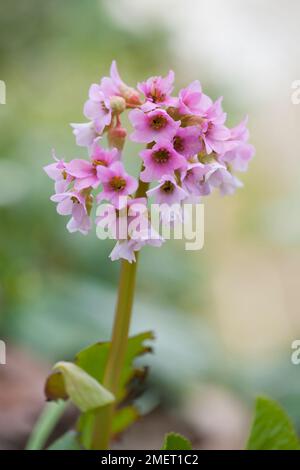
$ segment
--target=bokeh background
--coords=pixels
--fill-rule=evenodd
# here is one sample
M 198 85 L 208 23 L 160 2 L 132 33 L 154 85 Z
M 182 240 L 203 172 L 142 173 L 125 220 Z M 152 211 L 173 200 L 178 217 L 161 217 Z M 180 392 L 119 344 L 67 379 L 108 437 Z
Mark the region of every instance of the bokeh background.
M 0 448 L 22 448 L 44 403 L 43 382 L 53 363 L 59 359 L 71 359 L 79 349 L 97 340 L 110 338 L 119 265 L 107 259 L 113 242 L 98 240 L 93 233 L 86 237 L 68 234 L 65 228 L 66 220 L 56 214 L 54 204 L 49 201 L 52 185 L 41 168 L 51 161 L 51 148 L 66 159 L 85 156 L 84 149 L 77 148 L 68 123 L 83 121 L 82 110 L 89 85 L 107 73 L 112 59 L 116 59 L 123 79 L 132 85 L 148 76 L 167 73 L 170 67 L 176 72 L 176 90 L 199 78 L 205 91 L 214 98 L 223 95 L 231 126 L 248 114 L 252 141 L 257 151 L 248 173 L 241 176 L 245 186 L 233 197 L 212 196 L 205 204 L 205 246 L 201 252 L 185 252 L 183 242 L 170 241 L 159 250 L 144 249 L 140 259 L 137 294 L 132 330 L 153 329 L 157 337 L 154 355 L 143 358 L 151 367 L 146 394 L 140 401 L 141 410 L 149 416 L 133 427 L 116 446 L 120 448 L 159 448 L 165 432 L 172 430 L 183 432 L 191 438 L 196 448 L 243 448 L 248 431 L 255 396 L 263 393 L 281 401 L 300 430 L 300 366 L 291 365 L 291 342 L 300 337 L 299 290 L 300 236 L 299 197 L 300 107 L 291 103 L 291 83 L 299 77 L 299 2 L 279 0 L 184 0 L 101 0 L 78 1 L 1 0 L 0 21 L 0 79 L 7 83 L 7 105 L 0 105 L 0 338 L 7 342 L 7 366 L 0 366 Z M 133 147 L 129 145 L 125 153 L 126 163 L 134 169 Z

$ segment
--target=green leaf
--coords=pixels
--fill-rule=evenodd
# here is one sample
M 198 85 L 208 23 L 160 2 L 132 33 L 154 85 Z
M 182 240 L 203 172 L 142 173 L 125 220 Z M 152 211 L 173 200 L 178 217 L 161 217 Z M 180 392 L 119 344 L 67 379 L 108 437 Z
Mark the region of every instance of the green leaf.
M 83 412 L 78 421 L 78 429 L 81 442 L 86 449 L 90 447 L 95 411 L 99 406 L 103 406 L 103 398 L 110 392 L 102 386 L 105 368 L 111 342 L 99 342 L 84 349 L 76 355 L 74 363 L 58 363 L 55 368 L 56 370 L 48 377 L 45 388 L 46 397 L 50 400 L 65 399 L 69 397 Z M 131 404 L 138 394 L 147 374 L 147 368 L 133 366 L 136 358 L 153 350 L 145 342 L 155 339 L 151 330 L 129 338 L 118 392 L 116 398 L 116 409 L 112 426 L 112 432 L 115 437 L 138 419 L 139 415 L 137 410 Z M 87 387 L 89 396 L 86 402 L 86 390 L 82 396 L 83 387 Z M 100 387 L 102 391 L 101 398 L 95 389 Z
M 278 403 L 266 397 L 258 397 L 256 401 L 255 415 L 247 445 L 247 450 L 300 450 L 299 441 L 292 422 Z
M 75 431 L 68 431 L 49 446 L 47 450 L 80 450 L 82 449 L 77 439 L 77 435 Z
M 122 433 L 125 430 L 136 421 L 138 420 L 140 415 L 135 407 L 131 405 L 120 409 L 116 412 L 113 419 L 112 428 L 112 434 L 115 436 Z
M 192 446 L 190 441 L 181 435 L 180 434 L 171 432 L 165 435 L 165 438 L 162 450 L 192 450 Z
M 134 360 L 139 356 L 152 351 L 151 347 L 144 344 L 146 341 L 155 339 L 151 330 L 131 337 L 129 338 L 126 352 L 124 365 L 121 377 L 119 390 L 116 397 L 117 402 L 123 401 L 128 393 L 128 387 L 131 381 L 135 378 L 139 378 L 143 381 L 144 375 L 144 368 L 134 368 L 133 365 Z M 110 344 L 109 342 L 99 342 L 84 349 L 78 353 L 75 359 L 75 363 L 102 384 L 104 373 L 105 365 L 107 361 Z
M 117 410 L 113 418 L 112 431 L 113 436 L 118 435 L 137 420 L 139 416 L 137 410 L 129 404 L 136 397 L 138 385 L 145 380 L 146 369 L 134 367 L 133 363 L 136 358 L 141 355 L 151 351 L 150 347 L 144 344 L 147 341 L 153 339 L 153 333 L 148 331 L 131 337 L 128 340 L 127 348 L 124 365 L 122 372 L 119 389 L 116 399 L 116 404 Z M 75 363 L 97 380 L 101 382 L 103 381 L 104 368 L 107 360 L 110 343 L 97 343 L 83 350 L 76 355 Z M 81 415 L 78 422 L 78 430 L 80 434 L 80 439 L 85 448 L 90 448 L 94 418 L 94 412 L 88 412 Z M 127 406 L 119 406 L 125 402 Z
M 90 375 L 77 365 L 70 362 L 59 362 L 54 366 L 54 370 L 57 370 L 62 373 L 64 381 L 66 392 L 74 404 L 83 412 L 99 408 L 113 402 L 115 400 L 114 396 Z

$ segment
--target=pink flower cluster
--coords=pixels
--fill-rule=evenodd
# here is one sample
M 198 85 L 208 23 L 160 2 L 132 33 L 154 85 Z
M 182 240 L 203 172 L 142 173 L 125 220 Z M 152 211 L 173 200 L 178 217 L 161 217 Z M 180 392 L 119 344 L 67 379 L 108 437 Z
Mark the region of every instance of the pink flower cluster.
M 92 84 L 83 111 L 88 123 L 71 124 L 77 145 L 88 149 L 89 159 L 75 158 L 68 163 L 54 155 L 54 162 L 44 168 L 49 177 L 55 181 L 55 193 L 50 199 L 57 204 L 57 213 L 71 216 L 66 228 L 71 232 L 78 231 L 86 235 L 91 228 L 91 211 L 94 204 L 108 201 L 117 218 L 121 212 L 131 219 L 130 208 L 135 201 L 146 206 L 148 199 L 153 198 L 154 202 L 167 206 L 199 201 L 201 197 L 211 194 L 214 188 L 219 188 L 221 195 L 231 194 L 242 185 L 232 171 L 245 172 L 254 153 L 254 148 L 248 141 L 249 135 L 246 119 L 230 130 L 226 125 L 226 114 L 222 108 L 222 97 L 213 102 L 210 97 L 204 94 L 199 81 L 195 81 L 185 88 L 180 90 L 177 96 L 173 96 L 174 73 L 170 71 L 166 77 L 156 76 L 138 84 L 135 89 L 127 85 L 121 80 L 115 61 L 111 64 L 110 77 L 103 77 L 99 84 Z M 140 236 L 133 238 L 129 232 L 121 240 L 116 233 L 117 244 L 110 255 L 112 260 L 124 258 L 131 262 L 135 260 L 135 253 L 147 244 L 160 246 L 163 240 L 159 237 L 152 237 L 151 219 L 146 229 L 140 230 Z M 129 136 L 130 141 L 145 144 L 145 149 L 139 153 L 142 164 L 139 181 L 126 172 L 122 158 L 122 152 L 128 134 L 121 122 L 121 116 L 126 110 L 133 130 Z M 108 149 L 102 147 L 103 135 L 107 135 Z

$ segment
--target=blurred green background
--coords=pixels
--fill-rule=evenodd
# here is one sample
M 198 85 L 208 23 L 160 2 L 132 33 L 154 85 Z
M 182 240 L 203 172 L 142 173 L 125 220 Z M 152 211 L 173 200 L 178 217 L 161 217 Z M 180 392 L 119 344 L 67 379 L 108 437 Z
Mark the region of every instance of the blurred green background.
M 58 155 L 68 159 L 85 156 L 85 150 L 75 146 L 69 122 L 83 122 L 82 107 L 90 84 L 108 73 L 111 61 L 116 58 L 123 81 L 132 85 L 148 76 L 166 73 L 172 67 L 176 74 L 176 90 L 195 79 L 200 79 L 205 91 L 214 98 L 223 95 L 231 126 L 248 114 L 252 142 L 258 150 L 248 172 L 240 177 L 246 186 L 233 197 L 214 196 L 205 202 L 205 247 L 199 252 L 185 252 L 183 242 L 170 241 L 159 250 L 146 248 L 139 259 L 137 295 L 132 330 L 153 329 L 157 338 L 154 355 L 146 359 L 151 365 L 148 391 L 140 404 L 143 411 L 157 411 L 158 430 L 149 442 L 148 429 L 132 437 L 136 445 L 157 445 L 172 418 L 190 428 L 197 446 L 207 448 L 241 448 L 247 432 L 253 398 L 258 393 L 266 393 L 281 401 L 300 428 L 300 367 L 290 364 L 291 342 L 300 335 L 299 299 L 300 224 L 299 211 L 299 139 L 300 107 L 291 104 L 291 82 L 300 77 L 296 62 L 297 56 L 299 4 L 291 0 L 292 9 L 287 13 L 283 0 L 261 2 L 246 0 L 242 8 L 235 0 L 222 1 L 146 1 L 106 0 L 2 1 L 0 19 L 0 79 L 6 81 L 7 105 L 0 105 L 0 338 L 6 341 L 8 348 L 7 366 L 0 366 L 0 448 L 21 446 L 43 402 L 42 382 L 53 361 L 72 358 L 75 352 L 94 341 L 109 338 L 113 315 L 119 265 L 107 259 L 113 245 L 111 241 L 98 241 L 93 230 L 87 237 L 65 231 L 66 219 L 58 216 L 50 199 L 52 184 L 41 168 L 51 161 L 51 150 L 54 146 Z M 135 148 L 129 144 L 125 151 L 126 164 L 135 171 Z M 17 395 L 27 381 L 28 393 Z M 6 429 L 7 417 L 13 422 L 13 430 Z M 272 8 L 273 16 L 269 16 L 267 5 Z

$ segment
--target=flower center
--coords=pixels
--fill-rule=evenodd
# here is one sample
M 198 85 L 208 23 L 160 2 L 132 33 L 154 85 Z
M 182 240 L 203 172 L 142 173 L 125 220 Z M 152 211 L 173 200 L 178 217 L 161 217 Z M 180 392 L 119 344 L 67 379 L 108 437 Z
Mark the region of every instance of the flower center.
M 100 104 L 101 109 L 106 115 L 109 111 L 109 110 L 106 106 L 104 101 L 101 101 Z
M 171 181 L 167 181 L 161 186 L 161 190 L 164 191 L 164 192 L 169 194 L 173 192 L 174 191 L 174 187 L 175 187 L 173 183 Z
M 184 140 L 179 136 L 175 136 L 173 140 L 173 143 L 174 147 L 177 152 L 182 152 L 184 149 Z
M 110 181 L 109 183 L 111 187 L 114 191 L 122 191 L 126 186 L 126 182 L 124 178 L 118 176 L 114 176 Z
M 93 165 L 96 166 L 103 166 L 107 167 L 107 163 L 103 160 L 99 160 L 101 159 L 97 160 L 93 160 Z
M 155 162 L 161 164 L 166 164 L 170 157 L 170 154 L 168 150 L 166 149 L 159 149 L 161 150 L 154 151 L 152 155 Z
M 156 83 L 157 82 L 154 82 L 151 88 L 150 95 L 151 98 L 154 103 L 161 102 L 165 100 L 166 96 L 166 94 L 160 91 Z
M 167 126 L 167 122 L 166 118 L 162 115 L 156 115 L 156 116 L 152 118 L 150 123 L 150 127 L 155 130 L 159 130 Z

